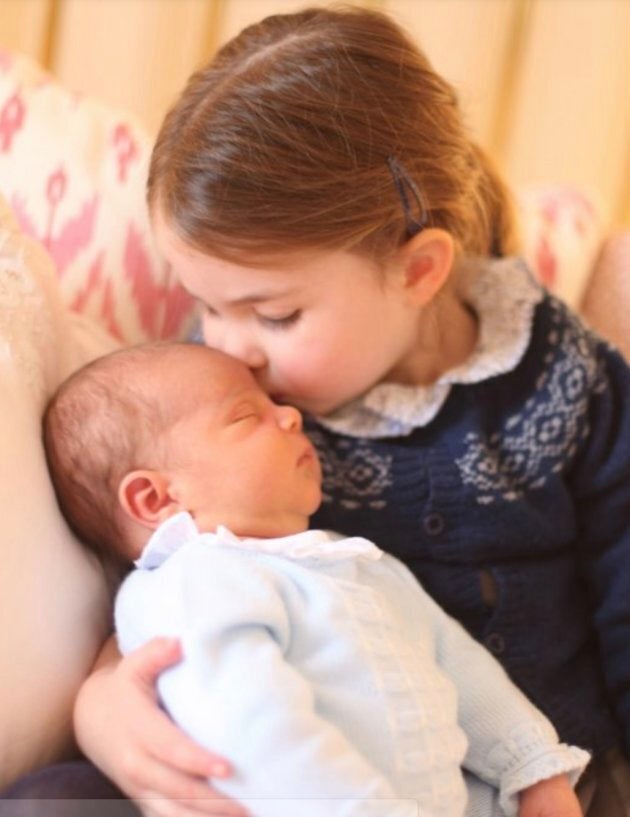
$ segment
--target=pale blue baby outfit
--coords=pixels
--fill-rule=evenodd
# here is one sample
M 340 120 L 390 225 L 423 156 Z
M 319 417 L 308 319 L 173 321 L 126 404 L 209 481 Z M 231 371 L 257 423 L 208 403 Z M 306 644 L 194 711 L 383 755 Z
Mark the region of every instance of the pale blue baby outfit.
M 280 539 L 239 539 L 224 528 L 200 535 L 189 513 L 172 516 L 152 536 L 135 569 L 125 580 L 116 599 L 116 628 L 122 653 L 130 652 L 154 636 L 177 636 L 183 641 L 184 661 L 162 675 L 157 683 L 164 706 L 178 724 L 198 742 L 232 761 L 236 775 L 214 784 L 260 817 L 488 817 L 517 814 L 519 791 L 541 779 L 567 771 L 574 782 L 588 761 L 588 753 L 559 743 L 554 728 L 513 685 L 493 657 L 437 606 L 403 565 L 368 541 L 313 530 Z

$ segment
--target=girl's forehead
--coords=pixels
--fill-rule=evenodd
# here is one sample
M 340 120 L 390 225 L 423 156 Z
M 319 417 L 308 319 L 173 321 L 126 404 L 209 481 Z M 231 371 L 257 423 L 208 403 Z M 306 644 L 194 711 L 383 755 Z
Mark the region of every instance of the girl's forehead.
M 235 262 L 204 253 L 188 245 L 162 221 L 156 220 L 155 227 L 158 246 L 175 271 L 184 287 L 193 295 L 203 300 L 220 298 L 227 301 L 242 302 L 256 302 L 319 289 L 321 285 L 328 286 L 332 277 L 374 274 L 376 267 L 365 257 L 345 251 L 323 250 L 288 251 L 283 254 L 257 258 L 247 262 Z

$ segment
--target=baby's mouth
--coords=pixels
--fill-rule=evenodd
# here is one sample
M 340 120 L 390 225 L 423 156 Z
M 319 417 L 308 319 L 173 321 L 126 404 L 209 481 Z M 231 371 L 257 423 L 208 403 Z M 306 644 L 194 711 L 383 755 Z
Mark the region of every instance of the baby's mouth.
M 309 444 L 298 458 L 297 465 L 299 467 L 314 462 L 316 457 L 314 448 Z

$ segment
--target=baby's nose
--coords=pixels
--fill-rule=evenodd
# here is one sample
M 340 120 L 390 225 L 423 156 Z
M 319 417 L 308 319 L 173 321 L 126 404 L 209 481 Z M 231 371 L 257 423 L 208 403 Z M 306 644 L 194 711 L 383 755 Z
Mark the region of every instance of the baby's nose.
M 277 411 L 278 423 L 281 429 L 285 431 L 298 432 L 302 430 L 302 416 L 299 410 L 291 406 L 278 406 Z

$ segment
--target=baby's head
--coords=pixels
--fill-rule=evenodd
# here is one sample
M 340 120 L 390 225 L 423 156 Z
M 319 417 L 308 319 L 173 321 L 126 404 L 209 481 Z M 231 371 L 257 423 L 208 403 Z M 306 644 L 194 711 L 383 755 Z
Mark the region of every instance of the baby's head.
M 297 409 L 272 403 L 243 364 L 217 351 L 191 344 L 149 344 L 117 351 L 86 366 L 63 383 L 48 405 L 44 419 L 44 441 L 51 475 L 62 511 L 76 534 L 92 548 L 128 561 L 137 557 L 152 531 L 175 512 L 190 511 L 200 531 L 213 531 L 221 523 L 240 536 L 267 537 L 289 535 L 305 529 L 321 498 L 321 470 L 314 450 L 302 431 L 301 417 Z

